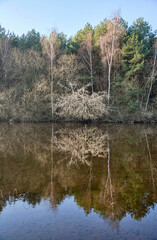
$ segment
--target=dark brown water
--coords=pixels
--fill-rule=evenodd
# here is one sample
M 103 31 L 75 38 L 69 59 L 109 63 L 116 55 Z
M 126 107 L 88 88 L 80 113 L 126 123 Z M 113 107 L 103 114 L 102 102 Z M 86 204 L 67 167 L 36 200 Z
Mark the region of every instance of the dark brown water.
M 63 125 L 59 124 L 54 125 L 48 124 L 8 124 L 0 123 L 0 240 L 63 240 L 79 240 L 124 239 L 146 239 L 153 240 L 157 239 L 157 148 L 156 140 L 157 136 L 157 126 L 144 126 L 100 125 L 74 125 L 67 124 Z

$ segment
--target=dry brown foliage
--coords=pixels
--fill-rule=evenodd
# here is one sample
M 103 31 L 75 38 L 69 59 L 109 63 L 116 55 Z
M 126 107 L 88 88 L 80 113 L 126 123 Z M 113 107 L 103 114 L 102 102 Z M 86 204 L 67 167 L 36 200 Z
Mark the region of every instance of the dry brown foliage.
M 94 120 L 102 118 L 106 115 L 108 114 L 108 109 L 106 105 L 105 101 L 107 97 L 106 92 L 102 92 L 94 93 L 90 96 L 88 92 L 83 86 L 82 88 L 67 95 L 59 97 L 55 105 L 55 114 L 62 119 L 75 120 Z

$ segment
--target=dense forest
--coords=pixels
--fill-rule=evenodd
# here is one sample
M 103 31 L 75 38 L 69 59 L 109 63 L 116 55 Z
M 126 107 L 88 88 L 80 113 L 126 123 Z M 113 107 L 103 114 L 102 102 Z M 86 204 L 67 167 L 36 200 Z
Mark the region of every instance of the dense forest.
M 157 116 L 157 43 L 156 32 L 153 32 L 151 26 L 142 18 L 137 19 L 130 27 L 124 19 L 122 19 L 117 12 L 112 18 L 101 21 L 99 25 L 93 27 L 88 23 L 72 37 L 68 38 L 64 33 L 58 33 L 54 28 L 49 36 L 42 36 L 40 33 L 33 30 L 21 36 L 8 32 L 0 25 L 0 120 L 31 121 L 49 121 L 53 120 L 76 121 L 84 121 L 93 120 L 115 122 L 157 122 Z

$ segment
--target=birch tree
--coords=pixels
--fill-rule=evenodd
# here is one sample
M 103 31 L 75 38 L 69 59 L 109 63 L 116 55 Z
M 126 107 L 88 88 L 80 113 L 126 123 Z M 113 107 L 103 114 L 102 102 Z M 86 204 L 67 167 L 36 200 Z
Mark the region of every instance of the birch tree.
M 50 66 L 50 77 L 51 93 L 51 103 L 52 119 L 54 114 L 54 109 L 53 104 L 54 106 L 54 94 L 53 87 L 54 73 L 53 75 L 54 61 L 56 56 L 57 44 L 57 34 L 55 30 L 50 34 L 49 38 L 47 38 L 44 36 L 41 40 L 42 50 L 45 55 L 48 59 Z
M 109 105 L 110 98 L 111 80 L 111 73 L 113 62 L 114 57 L 118 54 L 120 50 L 119 47 L 119 40 L 120 36 L 123 32 L 123 30 L 120 23 L 121 22 L 121 18 L 116 16 L 114 18 L 108 21 L 107 22 L 107 31 L 105 35 L 101 35 L 99 39 L 99 43 L 101 52 L 101 55 L 102 61 L 105 66 L 107 65 L 108 71 L 108 107 Z
M 153 48 L 154 55 L 153 53 L 154 56 L 152 70 L 150 78 L 150 85 L 148 93 L 145 107 L 145 111 L 147 111 L 149 101 L 151 92 L 152 90 L 153 85 L 155 77 L 156 74 L 157 76 L 156 64 L 157 66 L 157 40 L 156 38 Z

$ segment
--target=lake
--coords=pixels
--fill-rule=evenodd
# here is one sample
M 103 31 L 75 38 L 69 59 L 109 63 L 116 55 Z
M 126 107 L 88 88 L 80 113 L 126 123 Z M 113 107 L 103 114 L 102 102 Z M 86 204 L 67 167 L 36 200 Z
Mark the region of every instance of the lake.
M 16 124 L 0 123 L 0 240 L 63 240 L 74 240 L 135 239 L 146 239 L 153 240 L 157 239 L 157 143 L 157 126 L 132 125 L 78 124 L 52 124 L 48 123 L 38 124 Z

